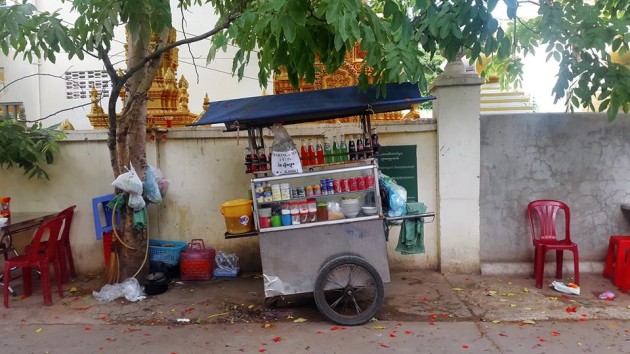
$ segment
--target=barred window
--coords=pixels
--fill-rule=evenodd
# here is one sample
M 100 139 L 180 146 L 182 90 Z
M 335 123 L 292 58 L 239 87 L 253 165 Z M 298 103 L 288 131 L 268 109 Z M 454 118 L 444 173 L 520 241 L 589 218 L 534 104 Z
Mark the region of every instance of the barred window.
M 90 91 L 93 85 L 98 93 L 102 95 L 102 97 L 108 97 L 112 87 L 110 83 L 110 79 L 106 71 L 74 71 L 65 73 L 66 85 L 66 95 L 67 99 L 81 99 L 90 98 Z

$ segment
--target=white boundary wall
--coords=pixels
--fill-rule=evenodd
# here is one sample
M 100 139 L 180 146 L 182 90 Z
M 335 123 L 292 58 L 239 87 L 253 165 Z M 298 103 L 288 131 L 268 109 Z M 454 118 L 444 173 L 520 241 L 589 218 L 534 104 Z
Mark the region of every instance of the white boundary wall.
M 249 176 L 244 173 L 243 159 L 246 140 L 241 132 L 240 145 L 237 145 L 236 133 L 224 133 L 220 127 L 179 128 L 169 131 L 167 141 L 147 141 L 148 163 L 160 168 L 172 182 L 163 204 L 149 206 L 150 238 L 187 241 L 193 238 L 200 238 L 217 249 L 237 253 L 241 260 L 242 270 L 260 270 L 260 259 L 257 237 L 224 240 L 225 224 L 218 207 L 226 200 L 248 197 Z M 50 181 L 25 178 L 19 169 L 0 170 L 0 195 L 12 197 L 11 208 L 15 211 L 56 211 L 73 204 L 78 205 L 70 237 L 76 262 L 79 272 L 100 272 L 104 265 L 102 243 L 95 240 L 91 201 L 93 197 L 114 192 L 110 184 L 113 179 L 106 142 L 106 131 L 70 131 L 53 165 L 48 166 Z M 437 210 L 436 126 L 434 121 L 428 120 L 421 123 L 377 125 L 381 145 L 417 145 L 419 199 L 427 205 L 430 211 Z M 403 256 L 394 250 L 398 239 L 398 228 L 391 229 L 388 247 L 391 269 L 438 269 L 438 244 L 436 223 L 429 223 L 425 229 L 426 254 Z M 291 126 L 287 130 L 298 143 L 299 139 L 324 134 L 330 136 L 345 133 L 358 133 L 358 127 L 345 125 L 313 125 Z M 27 240 L 30 235 L 18 235 L 18 242 Z M 271 143 L 273 137 L 269 136 L 266 143 Z

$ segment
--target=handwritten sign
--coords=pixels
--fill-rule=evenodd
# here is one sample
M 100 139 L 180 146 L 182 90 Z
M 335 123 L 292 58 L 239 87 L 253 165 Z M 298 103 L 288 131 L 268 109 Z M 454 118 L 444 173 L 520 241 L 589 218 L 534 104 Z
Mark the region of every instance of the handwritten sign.
M 298 152 L 294 149 L 282 152 L 276 151 L 272 151 L 272 173 L 275 175 L 280 175 L 302 173 L 303 171 Z

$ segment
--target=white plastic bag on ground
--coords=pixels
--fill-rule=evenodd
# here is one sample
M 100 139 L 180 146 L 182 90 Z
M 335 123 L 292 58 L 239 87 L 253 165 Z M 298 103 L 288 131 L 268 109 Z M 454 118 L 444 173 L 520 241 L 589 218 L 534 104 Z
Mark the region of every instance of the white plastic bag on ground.
M 578 285 L 571 283 L 566 283 L 558 281 L 553 281 L 549 286 L 560 292 L 562 292 L 568 294 L 576 295 L 580 295 L 580 288 Z
M 93 291 L 93 295 L 96 300 L 102 302 L 110 302 L 120 297 L 125 297 L 128 301 L 135 302 L 146 298 L 145 294 L 136 278 L 129 278 L 121 283 L 110 285 L 108 284 L 103 286 L 100 292 Z

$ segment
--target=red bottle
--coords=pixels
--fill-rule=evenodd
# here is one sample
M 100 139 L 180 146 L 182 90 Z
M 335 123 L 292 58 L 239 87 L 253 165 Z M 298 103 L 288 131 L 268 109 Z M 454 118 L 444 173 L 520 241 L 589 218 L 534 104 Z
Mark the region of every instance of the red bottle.
M 246 173 L 251 173 L 252 171 L 252 158 L 251 149 L 248 147 L 246 147 L 245 150 L 245 157 Z
M 262 171 L 266 171 L 267 169 L 267 156 L 265 155 L 264 148 L 260 148 L 258 157 L 259 159 L 259 170 Z
M 301 149 L 300 156 L 301 162 L 303 166 L 308 166 L 309 164 L 309 158 L 308 149 L 304 142 L 304 139 L 301 139 Z
M 314 165 L 317 163 L 316 159 L 316 155 L 314 147 L 311 139 L 308 139 L 308 149 L 309 165 Z
M 320 140 L 318 139 L 316 143 L 316 163 L 320 165 L 323 165 L 325 160 L 324 159 L 324 152 L 323 147 Z
M 251 172 L 254 173 L 259 171 L 259 159 L 257 154 L 254 150 L 251 156 L 252 156 Z

